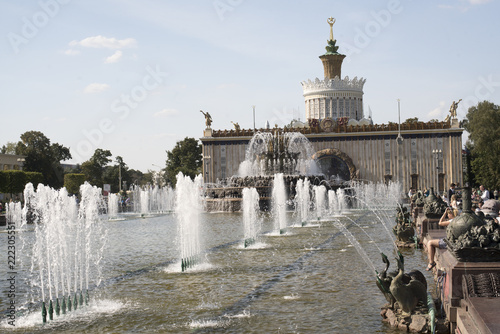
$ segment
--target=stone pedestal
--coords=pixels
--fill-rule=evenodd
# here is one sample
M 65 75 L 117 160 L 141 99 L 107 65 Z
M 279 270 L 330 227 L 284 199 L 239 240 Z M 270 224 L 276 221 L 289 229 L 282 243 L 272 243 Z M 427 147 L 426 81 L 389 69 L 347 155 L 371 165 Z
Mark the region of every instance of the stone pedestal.
M 444 272 L 440 273 L 443 275 L 443 304 L 447 317 L 451 323 L 456 325 L 457 319 L 457 311 L 461 304 L 461 300 L 463 299 L 462 276 L 465 274 L 475 274 L 495 272 L 500 272 L 500 262 L 460 262 L 448 251 L 441 250 L 436 253 L 440 268 L 444 268 Z
M 205 137 L 212 137 L 212 129 L 210 128 L 208 128 L 204 130 L 203 135 Z
M 416 232 L 419 239 L 422 242 L 430 231 L 433 230 L 440 230 L 445 228 L 438 225 L 440 219 L 438 218 L 428 218 L 420 211 L 418 216 L 416 220 Z

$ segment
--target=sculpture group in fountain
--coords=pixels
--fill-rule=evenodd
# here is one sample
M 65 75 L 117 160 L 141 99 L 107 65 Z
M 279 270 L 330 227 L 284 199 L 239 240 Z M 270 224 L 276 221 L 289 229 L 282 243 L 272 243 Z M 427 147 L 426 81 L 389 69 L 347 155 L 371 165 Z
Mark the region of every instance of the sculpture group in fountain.
M 447 207 L 447 204 L 439 197 L 434 194 L 434 190 L 431 186 L 429 193 L 429 195 L 425 199 L 423 207 L 423 211 L 426 217 L 429 218 L 440 218 L 444 213 Z
M 393 228 L 393 232 L 396 236 L 398 241 L 407 242 L 411 241 L 415 234 L 414 227 L 410 217 L 411 217 L 410 213 L 407 208 L 402 206 L 397 206 L 396 222 L 397 224 Z
M 390 263 L 386 255 L 382 253 L 382 259 L 386 266 L 382 272 L 377 275 L 377 285 L 389 303 L 389 307 L 394 310 L 395 304 L 397 302 L 399 307 L 406 313 L 411 313 L 416 307 L 419 301 L 424 302 L 424 305 L 427 298 L 427 282 L 425 277 L 419 270 L 413 270 L 407 273 L 404 273 L 404 258 L 399 251 L 396 260 L 398 264 L 398 271 L 387 272 L 390 265 Z
M 277 173 L 283 173 L 286 175 L 312 175 L 319 174 L 319 169 L 313 158 L 314 150 L 312 145 L 309 141 L 303 134 L 296 132 L 280 132 L 276 130 L 272 132 L 257 132 L 250 141 L 245 156 L 245 160 L 240 164 L 238 173 L 239 177 L 265 175 L 273 175 Z
M 447 228 L 447 235 L 446 240 L 448 249 L 459 261 L 466 262 L 496 262 L 500 261 L 500 227 L 490 215 L 483 218 L 471 211 L 471 195 L 469 186 L 463 189 L 463 209 L 462 214 L 453 220 Z

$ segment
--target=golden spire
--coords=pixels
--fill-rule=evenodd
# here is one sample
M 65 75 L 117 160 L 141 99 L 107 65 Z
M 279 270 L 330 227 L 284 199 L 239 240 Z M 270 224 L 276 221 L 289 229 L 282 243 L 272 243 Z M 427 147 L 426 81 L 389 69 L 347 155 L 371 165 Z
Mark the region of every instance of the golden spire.
M 334 24 L 336 20 L 332 17 L 331 17 L 327 19 L 327 22 L 330 26 L 330 39 L 328 40 L 334 40 L 333 35 L 333 24 Z

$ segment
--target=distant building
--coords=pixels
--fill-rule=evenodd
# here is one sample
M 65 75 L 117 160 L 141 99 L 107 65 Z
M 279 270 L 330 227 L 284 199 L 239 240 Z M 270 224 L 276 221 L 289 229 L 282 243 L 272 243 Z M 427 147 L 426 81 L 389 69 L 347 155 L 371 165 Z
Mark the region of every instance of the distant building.
M 0 152 L 0 170 L 22 170 L 24 162 L 25 156 L 21 155 L 5 154 L 1 154 Z
M 374 125 L 370 117 L 365 119 L 363 109 L 363 87 L 366 79 L 357 79 L 341 78 L 341 65 L 345 56 L 336 52 L 338 48 L 332 32 L 333 19 L 329 19 L 330 27 L 330 37 L 326 53 L 320 57 L 323 63 L 325 78 L 305 81 L 302 84 L 304 94 L 307 124 L 292 123 L 291 127 L 268 129 L 213 130 L 207 127 L 201 140 L 203 148 L 203 174 L 205 182 L 213 183 L 221 179 L 237 175 L 239 166 L 245 159 L 245 152 L 255 131 L 268 132 L 301 132 L 310 140 L 316 152 L 313 156 L 321 167 L 323 173 L 329 177 L 340 177 L 345 180 L 355 180 L 377 182 L 400 181 L 404 189 L 433 187 L 442 193 L 451 182 L 462 184 L 462 131 L 455 116 L 441 122 L 420 122 L 404 123 L 400 125 L 394 123 Z

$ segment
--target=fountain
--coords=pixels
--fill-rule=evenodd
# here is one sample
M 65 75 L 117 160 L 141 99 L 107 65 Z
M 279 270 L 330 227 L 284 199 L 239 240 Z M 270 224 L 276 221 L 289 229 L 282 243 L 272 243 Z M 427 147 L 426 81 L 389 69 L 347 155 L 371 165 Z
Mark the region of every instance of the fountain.
M 147 185 L 142 187 L 136 186 L 131 187 L 132 193 L 134 212 L 139 213 L 144 217 L 153 214 L 158 214 L 170 212 L 174 210 L 176 194 L 172 188 L 168 186 L 164 187 Z
M 175 214 L 176 214 L 178 225 L 178 232 L 180 243 L 181 270 L 184 271 L 193 267 L 201 261 L 201 250 L 202 248 L 200 234 L 200 215 L 202 210 L 201 199 L 202 179 L 201 175 L 197 176 L 194 181 L 188 176 L 184 176 L 181 172 L 177 175 L 176 198 Z
M 243 188 L 243 213 L 244 235 L 244 247 L 246 248 L 255 243 L 258 235 L 260 232 L 260 219 L 258 218 L 259 204 L 259 196 L 257 190 L 254 188 Z
M 240 164 L 237 175 L 226 178 L 210 184 L 205 184 L 206 210 L 213 212 L 222 211 L 226 212 L 241 211 L 242 188 L 247 187 L 255 187 L 260 197 L 260 210 L 269 210 L 275 174 L 283 174 L 285 189 L 287 198 L 296 199 L 297 184 L 298 180 L 304 180 L 307 176 L 311 185 L 324 185 L 328 190 L 346 186 L 346 182 L 339 183 L 340 179 L 335 177 L 328 179 L 320 173 L 320 169 L 313 157 L 315 152 L 313 146 L 303 134 L 298 132 L 281 132 L 277 130 L 272 132 L 258 132 L 254 134 L 249 143 L 245 155 L 245 160 Z
M 101 190 L 86 183 L 80 187 L 80 194 L 81 198 L 78 204 L 75 197 L 69 196 L 65 188 L 58 191 L 40 184 L 35 191 L 31 183 L 26 186 L 24 193 L 25 204 L 18 230 L 26 229 L 28 223 L 34 224 L 34 240 L 32 244 L 30 239 L 23 239 L 27 234 L 21 234 L 21 252 L 27 253 L 28 264 L 21 262 L 21 267 L 30 271 L 27 281 L 29 291 L 28 302 L 36 305 L 41 302 L 43 322 L 54 319 L 54 313 L 58 316 L 89 303 L 89 286 L 98 286 L 101 282 L 101 266 L 107 233 L 99 213 L 103 206 Z
M 263 175 L 272 175 L 276 173 L 283 173 L 289 175 L 310 175 L 319 174 L 319 169 L 312 157 L 315 152 L 309 140 L 302 134 L 298 132 L 276 132 L 256 132 L 249 143 L 245 156 L 245 160 L 240 165 L 238 173 L 239 177 Z
M 310 199 L 310 183 L 307 177 L 303 180 L 299 179 L 296 184 L 296 188 L 295 207 L 296 213 L 302 226 L 305 226 L 309 219 Z
M 319 221 L 326 212 L 325 206 L 326 204 L 326 190 L 325 186 L 321 185 L 319 186 L 315 186 L 314 185 L 313 190 L 315 197 L 315 205 L 316 217 Z
M 286 201 L 287 197 L 286 194 L 285 185 L 282 172 L 274 175 L 274 182 L 272 192 L 272 214 L 274 221 L 274 227 L 275 231 L 279 231 L 279 234 L 284 234 L 287 226 L 286 217 Z
M 200 202 L 203 189 L 200 177 L 193 181 L 180 175 L 178 179 L 175 215 L 149 215 L 144 218 L 133 216 L 121 221 L 106 221 L 107 246 L 101 257 L 106 260 L 100 274 L 99 289 L 93 289 L 97 281 L 89 275 L 89 289 L 94 297 L 85 307 L 86 286 L 84 273 L 74 269 L 78 251 L 87 249 L 79 242 L 64 242 L 33 260 L 49 259 L 52 263 L 64 254 L 65 247 L 73 254 L 70 270 L 55 270 L 51 272 L 52 300 L 49 291 L 48 273 L 43 276 L 47 322 L 51 322 L 49 329 L 75 332 L 94 331 L 104 328 L 109 331 L 119 331 L 125 328 L 138 328 L 149 332 L 159 328 L 168 332 L 213 332 L 217 331 L 250 332 L 257 328 L 264 332 L 286 331 L 321 332 L 326 328 L 334 332 L 385 332 L 392 331 L 380 320 L 379 309 L 384 298 L 373 285 L 366 284 L 374 275 L 373 256 L 394 251 L 381 224 L 372 223 L 378 219 L 370 209 L 349 210 L 335 219 L 342 227 L 326 219 L 325 212 L 318 228 L 295 228 L 287 238 L 278 238 L 260 231 L 276 231 L 274 216 L 261 220 L 256 209 L 258 189 L 242 189 L 243 213 L 203 213 Z M 297 177 L 292 183 L 296 193 L 286 186 L 286 175 L 276 175 L 276 184 L 285 184 L 276 188 L 295 194 L 297 215 L 304 209 L 304 214 L 300 219 L 306 220 L 309 213 L 311 184 L 319 186 L 320 180 Z M 78 228 L 73 218 L 75 210 L 83 210 L 66 199 L 63 212 L 43 218 L 53 220 L 59 227 L 66 218 L 65 234 L 76 240 L 86 235 L 85 224 Z M 25 224 L 19 231 L 26 243 L 23 253 L 36 249 L 45 252 L 38 239 L 49 232 L 60 235 L 44 221 L 40 224 Z M 25 220 L 39 220 L 38 204 L 55 202 L 48 196 L 41 200 L 42 193 L 26 191 Z M 39 312 L 36 320 L 26 311 L 18 317 L 15 332 L 45 332 Z M 181 269 L 169 270 L 170 265 L 183 267 L 186 272 L 199 260 L 200 254 L 210 260 L 211 268 L 181 275 Z M 36 278 L 40 271 L 31 272 L 31 253 L 23 257 L 25 271 L 19 270 L 19 277 Z M 249 237 L 265 242 L 266 247 L 248 247 L 249 251 L 242 251 L 241 246 Z M 29 300 L 41 308 L 41 282 L 37 284 Z M 62 295 L 71 295 L 64 299 L 67 313 L 71 304 L 71 316 L 57 317 L 57 295 L 61 314 L 64 308 L 61 301 Z M 425 266 L 419 257 L 406 257 L 406 267 Z M 339 231 L 345 229 L 350 231 L 358 255 Z M 307 305 L 320 302 L 323 306 L 321 312 Z M 1 299 L 1 309 L 7 309 L 9 300 Z M 2 278 L 7 276 L 4 263 L 0 268 Z M 97 301 L 106 301 L 115 307 L 107 308 Z M 0 233 L 0 242 L 7 240 L 7 233 Z M 66 271 L 72 274 L 68 288 Z M 2 332 L 11 328 L 0 324 Z M 0 287 L 5 290 L 6 282 L 0 282 Z M 87 206 L 82 194 L 81 206 Z M 343 289 L 331 289 L 340 283 Z M 80 299 L 80 276 L 83 281 Z M 140 309 L 147 304 L 147 313 Z M 56 294 L 55 279 L 59 282 Z M 52 312 L 54 321 L 48 321 Z M 73 312 L 76 299 L 77 312 Z M 18 301 L 18 306 L 26 304 Z
M 120 200 L 119 195 L 115 194 L 109 194 L 108 197 L 108 219 L 117 219 L 118 215 L 119 202 Z
M 331 189 L 332 190 L 328 190 L 327 194 L 328 196 L 328 200 L 329 214 L 335 217 L 341 216 L 343 213 L 347 208 L 347 204 L 345 190 L 342 188 L 338 188 L 336 191 Z
M 374 183 L 352 182 L 351 185 L 353 191 L 356 195 L 358 209 L 393 209 L 393 207 L 396 203 L 400 203 L 402 194 L 403 193 L 401 184 L 397 182 L 388 182 L 387 184 L 382 182 Z

